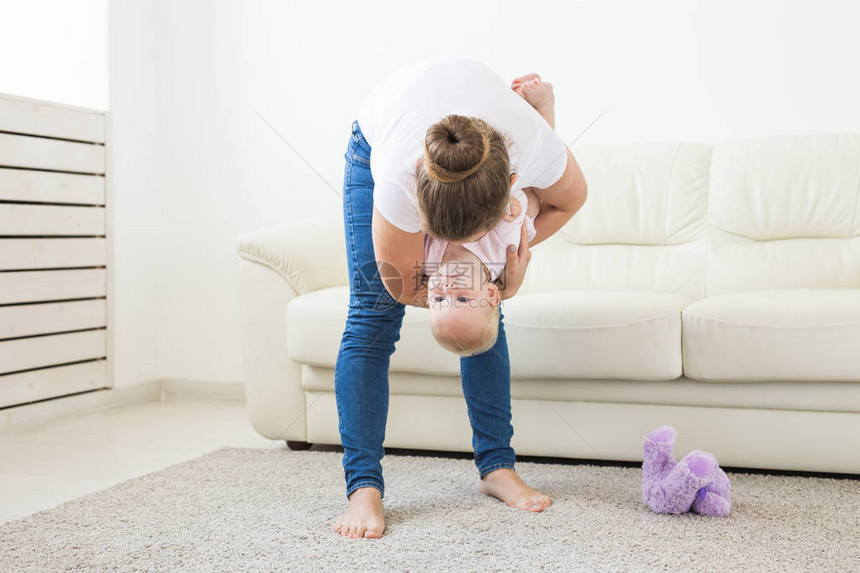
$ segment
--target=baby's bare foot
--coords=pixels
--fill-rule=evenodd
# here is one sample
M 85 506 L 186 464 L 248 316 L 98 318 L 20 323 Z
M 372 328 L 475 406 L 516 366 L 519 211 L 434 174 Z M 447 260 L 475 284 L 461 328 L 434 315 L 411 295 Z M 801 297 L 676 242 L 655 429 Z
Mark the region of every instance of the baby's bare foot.
M 536 79 L 539 80 L 540 76 L 535 73 L 531 73 L 514 79 L 511 84 L 511 89 L 516 92 L 520 95 L 523 95 L 521 90 L 522 84 Z
M 364 487 L 357 489 L 350 494 L 349 501 L 349 506 L 346 512 L 339 517 L 335 525 L 335 531 L 346 537 L 353 538 L 381 538 L 384 530 L 384 509 L 379 490 L 374 487 Z
M 553 504 L 549 497 L 526 485 L 522 480 L 512 469 L 502 468 L 488 473 L 482 478 L 480 488 L 481 493 L 497 498 L 510 506 L 533 512 L 541 512 Z
M 522 97 L 537 110 L 540 112 L 554 107 L 554 93 L 552 84 L 544 81 L 536 74 L 530 74 L 517 78 L 512 83 L 512 89 Z
M 554 101 L 554 94 L 552 84 L 545 82 L 536 74 L 528 74 L 514 79 L 511 85 L 512 90 L 525 99 L 527 103 L 533 106 L 536 110 L 547 122 L 555 130 Z

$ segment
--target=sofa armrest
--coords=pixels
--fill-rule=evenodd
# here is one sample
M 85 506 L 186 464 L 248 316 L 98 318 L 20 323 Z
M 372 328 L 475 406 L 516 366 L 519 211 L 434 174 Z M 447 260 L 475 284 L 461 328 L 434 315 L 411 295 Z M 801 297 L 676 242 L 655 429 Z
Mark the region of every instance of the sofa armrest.
M 242 235 L 233 243 L 237 253 L 241 258 L 266 266 L 277 273 L 300 295 L 317 290 L 334 286 L 343 286 L 347 284 L 347 275 L 343 225 L 341 219 L 310 219 L 258 229 Z
M 263 436 L 273 440 L 306 441 L 305 394 L 301 386 L 301 365 L 288 358 L 286 308 L 290 301 L 300 295 L 324 288 L 347 284 L 347 277 L 342 222 L 336 219 L 299 222 L 259 229 L 238 237 L 234 243 L 239 258 L 237 267 L 240 329 L 247 404 L 252 425 Z

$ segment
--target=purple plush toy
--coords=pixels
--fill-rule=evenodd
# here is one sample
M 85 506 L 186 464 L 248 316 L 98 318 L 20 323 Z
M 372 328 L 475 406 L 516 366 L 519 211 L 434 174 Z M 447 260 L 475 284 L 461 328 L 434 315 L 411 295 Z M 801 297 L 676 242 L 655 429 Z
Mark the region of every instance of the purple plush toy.
M 642 480 L 643 501 L 655 512 L 676 514 L 691 511 L 708 516 L 727 516 L 731 509 L 730 484 L 726 473 L 718 466 L 716 458 L 712 454 L 698 450 L 692 451 L 677 463 L 674 458 L 673 451 L 676 435 L 675 429 L 671 426 L 662 426 L 647 434 L 644 443 L 644 456 Z

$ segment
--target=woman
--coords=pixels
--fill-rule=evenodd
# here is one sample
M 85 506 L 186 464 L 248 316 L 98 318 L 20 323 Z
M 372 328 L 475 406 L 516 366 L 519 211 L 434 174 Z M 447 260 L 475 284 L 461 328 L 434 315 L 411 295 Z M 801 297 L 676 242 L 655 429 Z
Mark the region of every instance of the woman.
M 382 458 L 388 407 L 388 367 L 407 304 L 427 307 L 427 286 L 421 279 L 426 234 L 458 244 L 479 238 L 502 218 L 512 184 L 533 190 L 541 201 L 541 211 L 534 222 L 536 237 L 507 252 L 503 299 L 512 297 L 521 286 L 530 255 L 529 249 L 559 230 L 586 201 L 586 184 L 576 161 L 553 130 L 551 85 L 548 110 L 538 111 L 523 99 L 526 91 L 542 84 L 534 74 L 518 79 L 511 87 L 485 65 L 462 57 L 438 57 L 412 64 L 393 73 L 362 102 L 345 157 L 344 212 L 350 292 L 349 313 L 335 368 L 335 388 L 349 508 L 335 523 L 335 530 L 348 537 L 379 538 L 384 532 Z M 510 370 L 501 313 L 496 342 L 490 350 L 461 360 L 462 385 L 472 429 L 475 460 L 481 481 L 480 491 L 521 509 L 540 512 L 552 503 L 547 496 L 527 486 L 514 472 L 515 453 L 511 447 Z

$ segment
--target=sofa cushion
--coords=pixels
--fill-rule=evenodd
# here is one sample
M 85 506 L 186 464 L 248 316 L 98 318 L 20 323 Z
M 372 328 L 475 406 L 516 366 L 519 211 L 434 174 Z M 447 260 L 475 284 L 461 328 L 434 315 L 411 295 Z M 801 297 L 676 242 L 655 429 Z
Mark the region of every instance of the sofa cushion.
M 699 298 L 705 295 L 706 241 L 709 168 L 711 149 L 708 145 L 681 143 L 648 143 L 627 145 L 602 145 L 579 147 L 573 150 L 588 183 L 588 198 L 580 211 L 558 232 L 534 249 L 527 276 L 521 292 L 599 291 L 668 292 Z
M 811 135 L 761 137 L 721 143 L 714 148 L 711 165 L 708 210 L 709 242 L 706 296 L 743 292 L 807 288 L 835 289 L 856 288 L 860 282 L 860 174 L 860 134 L 817 134 Z
M 511 358 L 512 376 L 557 379 L 584 378 L 646 380 L 671 380 L 681 375 L 681 309 L 693 300 L 680 295 L 636 292 L 562 292 L 519 295 L 505 302 L 503 308 Z M 292 360 L 316 366 L 334 367 L 347 312 L 348 291 L 347 287 L 335 287 L 303 295 L 291 301 L 287 308 L 287 351 Z M 459 374 L 459 361 L 457 357 L 441 348 L 431 336 L 428 310 L 408 307 L 395 353 L 391 361 L 391 371 L 436 374 Z
M 709 170 L 712 149 L 710 145 L 687 143 L 647 143 L 626 145 L 598 145 L 575 148 L 575 154 L 588 183 L 589 196 L 583 208 L 553 238 L 579 245 L 624 244 L 629 245 L 679 245 L 696 241 L 705 237 Z
M 623 379 L 634 380 L 673 380 L 682 374 L 680 312 L 692 299 L 681 295 L 664 293 L 596 291 L 571 291 L 519 295 L 505 302 L 505 322 L 513 372 L 523 377 Z
M 798 380 L 803 381 L 860 381 L 860 289 L 792 289 L 788 290 L 733 293 L 709 297 L 686 307 L 683 312 L 683 343 L 684 369 L 686 376 L 699 380 L 736 381 Z

